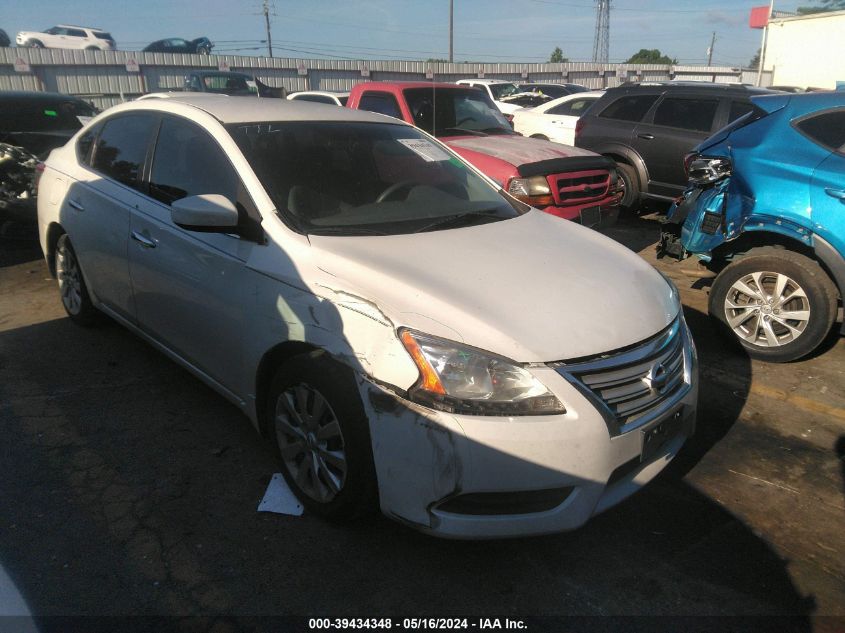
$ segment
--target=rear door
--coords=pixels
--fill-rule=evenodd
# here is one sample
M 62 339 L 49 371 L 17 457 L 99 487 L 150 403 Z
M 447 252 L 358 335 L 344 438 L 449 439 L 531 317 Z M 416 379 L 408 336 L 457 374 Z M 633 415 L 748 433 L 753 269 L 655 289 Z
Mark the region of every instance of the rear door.
M 164 116 L 161 121 L 150 170 L 148 195 L 132 213 L 129 261 L 139 326 L 160 342 L 232 392 L 238 393 L 242 362 L 243 312 L 249 304 L 249 272 L 244 265 L 257 242 L 236 234 L 208 233 L 185 230 L 172 222 L 170 204 L 183 197 L 202 194 L 221 194 L 236 204 L 241 214 L 242 223 L 255 229 L 255 235 L 260 234 L 259 217 L 234 168 L 219 145 L 206 130 L 182 117 Z
M 578 146 L 603 152 L 615 146 L 627 148 L 632 146 L 632 139 L 634 128 L 645 117 L 659 97 L 659 94 L 648 93 L 644 94 L 626 94 L 610 102 L 593 118 L 591 112 L 586 119 L 590 124 L 585 126 L 581 136 L 578 140 Z
M 141 198 L 142 174 L 157 117 L 146 113 L 132 113 L 111 117 L 95 130 L 81 137 L 77 147 L 78 157 L 84 168 L 79 170 L 79 178 L 70 184 L 61 212 L 62 223 L 74 246 L 91 291 L 102 304 L 128 320 L 134 321 L 135 315 L 127 256 L 130 221 L 130 213 Z
M 815 231 L 834 246 L 845 257 L 845 108 L 839 108 L 812 115 L 796 123 L 795 127 L 817 145 L 832 152 L 814 169 L 811 181 L 811 217 Z
M 671 197 L 679 195 L 686 186 L 687 180 L 683 162 L 684 155 L 713 132 L 721 100 L 719 96 L 701 96 L 690 94 L 666 93 L 643 121 L 633 131 L 632 144 L 645 161 L 649 175 L 649 194 Z

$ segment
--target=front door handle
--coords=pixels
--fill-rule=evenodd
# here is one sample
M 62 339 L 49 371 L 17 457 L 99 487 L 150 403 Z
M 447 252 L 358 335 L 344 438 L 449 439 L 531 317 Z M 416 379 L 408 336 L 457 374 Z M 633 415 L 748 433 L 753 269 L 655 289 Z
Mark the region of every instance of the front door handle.
M 132 239 L 138 242 L 145 248 L 157 248 L 157 241 L 151 238 L 145 236 L 137 231 L 133 231 L 131 234 Z
M 652 140 L 655 138 L 653 134 L 638 134 L 638 138 L 648 140 Z
M 82 212 L 84 211 L 84 208 L 82 204 L 77 201 L 73 199 L 68 199 L 68 205 L 73 209 L 77 211 Z
M 830 196 L 838 199 L 845 204 L 845 190 L 832 188 L 825 188 L 825 193 Z

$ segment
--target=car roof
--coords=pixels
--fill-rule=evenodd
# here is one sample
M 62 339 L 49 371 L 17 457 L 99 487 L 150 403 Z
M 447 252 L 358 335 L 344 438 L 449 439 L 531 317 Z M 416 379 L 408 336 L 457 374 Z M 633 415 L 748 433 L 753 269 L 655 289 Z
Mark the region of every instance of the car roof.
M 760 105 L 766 109 L 765 103 L 770 102 L 786 101 L 785 107 L 788 109 L 789 117 L 793 118 L 818 111 L 845 106 L 845 91 L 817 91 L 809 93 L 784 93 L 758 96 L 753 99 L 754 103 Z
M 460 80 L 456 83 L 465 82 L 470 82 L 490 85 L 494 84 L 517 83 L 514 81 L 497 79 L 475 78 L 469 78 Z
M 705 81 L 645 81 L 641 82 L 626 82 L 617 87 L 607 89 L 607 94 L 618 94 L 622 92 L 641 92 L 651 91 L 655 92 L 680 91 L 688 92 L 697 90 L 742 93 L 749 95 L 775 94 L 775 91 L 743 84 L 716 83 Z
M 189 70 L 186 74 L 200 76 L 214 76 L 245 77 L 251 79 L 254 77 L 247 73 L 232 71 L 208 70 Z
M 189 117 L 198 110 L 204 111 L 224 124 L 272 121 L 336 121 L 407 124 L 395 118 L 374 113 L 312 102 L 270 98 L 247 97 L 235 97 L 205 93 L 183 94 L 174 93 L 165 99 L 148 99 L 138 100 L 110 108 L 107 113 L 123 112 L 135 110 L 153 110 L 183 114 Z
M 467 90 L 465 89 L 477 90 L 476 88 L 463 84 L 427 81 L 372 81 L 355 85 L 359 89 L 363 88 L 372 89 L 391 87 L 401 90 L 412 88 L 421 88 L 454 89 Z
M 84 26 L 64 24 L 58 24 L 57 27 L 66 28 L 86 29 L 93 31 L 103 32 L 103 29 L 96 27 Z
M 53 103 L 57 101 L 71 101 L 84 103 L 90 105 L 81 98 L 71 95 L 53 92 L 27 91 L 0 91 L 0 101 L 39 101 L 47 103 Z

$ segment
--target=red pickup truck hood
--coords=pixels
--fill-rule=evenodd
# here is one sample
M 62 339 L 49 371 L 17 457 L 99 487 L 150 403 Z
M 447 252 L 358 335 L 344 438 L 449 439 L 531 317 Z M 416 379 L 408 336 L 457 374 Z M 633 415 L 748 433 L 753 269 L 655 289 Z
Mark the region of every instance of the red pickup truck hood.
M 515 136 L 497 136 L 446 138 L 441 140 L 460 153 L 462 149 L 494 157 L 516 167 L 546 160 L 561 158 L 589 156 L 597 156 L 592 151 L 542 140 Z

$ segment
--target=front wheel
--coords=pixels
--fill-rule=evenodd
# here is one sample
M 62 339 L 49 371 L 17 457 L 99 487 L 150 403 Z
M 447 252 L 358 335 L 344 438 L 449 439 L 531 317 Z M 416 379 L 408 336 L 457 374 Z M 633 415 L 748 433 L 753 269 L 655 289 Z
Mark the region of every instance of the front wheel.
M 268 430 L 277 447 L 282 473 L 290 487 L 306 508 L 318 515 L 333 520 L 346 520 L 370 512 L 376 504 L 377 487 L 367 418 L 351 370 L 330 359 L 325 353 L 318 351 L 291 359 L 280 368 L 271 383 L 267 408 Z
M 770 362 L 788 362 L 804 357 L 815 349 L 829 333 L 835 319 L 837 307 L 837 291 L 827 274 L 816 262 L 802 255 L 785 249 L 765 248 L 750 253 L 723 269 L 714 281 L 709 298 L 709 312 L 723 324 L 726 332 L 741 344 L 751 357 Z

